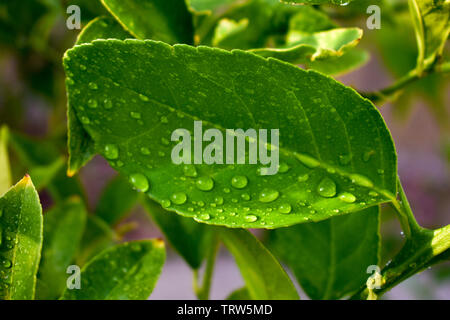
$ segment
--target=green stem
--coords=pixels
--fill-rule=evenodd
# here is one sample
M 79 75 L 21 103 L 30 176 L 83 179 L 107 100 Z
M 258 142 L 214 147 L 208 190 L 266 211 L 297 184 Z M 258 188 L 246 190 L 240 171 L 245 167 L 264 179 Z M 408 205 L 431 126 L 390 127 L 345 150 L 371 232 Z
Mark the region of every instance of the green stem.
M 406 239 L 404 246 L 391 262 L 386 265 L 381 273 L 381 281 L 382 285 L 380 289 L 369 290 L 368 288 L 364 287 L 352 297 L 352 299 L 371 298 L 377 297 L 386 292 L 399 283 L 432 265 L 448 258 L 450 254 L 450 224 L 437 230 L 431 230 L 423 228 L 418 224 L 414 216 L 404 191 L 398 178 L 399 195 L 400 199 L 394 201 L 393 205 L 399 214 L 402 227 L 405 233 Z
M 193 287 L 198 299 L 201 300 L 208 300 L 209 298 L 210 290 L 212 282 L 212 277 L 214 269 L 216 259 L 219 247 L 219 243 L 216 237 L 216 239 L 212 241 L 216 242 L 211 246 L 207 256 L 206 265 L 202 285 L 199 284 L 200 282 L 198 269 L 194 270 L 194 280 Z
M 441 73 L 442 74 L 450 72 L 450 61 L 442 64 L 438 64 L 433 67 L 433 66 L 426 70 L 421 71 L 420 73 L 415 69 L 408 73 L 408 74 L 401 78 L 393 84 L 385 88 L 378 91 L 370 92 L 361 92 L 362 96 L 370 100 L 374 103 L 380 104 L 387 101 L 391 101 L 396 99 L 402 92 L 406 87 L 415 82 L 429 75 L 437 73 Z

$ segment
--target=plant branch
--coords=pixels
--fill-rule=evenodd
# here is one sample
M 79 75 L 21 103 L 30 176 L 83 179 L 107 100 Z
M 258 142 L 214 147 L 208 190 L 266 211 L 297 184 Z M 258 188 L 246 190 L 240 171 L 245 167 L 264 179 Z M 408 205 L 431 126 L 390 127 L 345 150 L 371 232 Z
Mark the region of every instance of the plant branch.
M 398 254 L 394 257 L 392 261 L 385 266 L 381 272 L 381 287 L 378 289 L 369 289 L 365 286 L 360 289 L 351 299 L 372 298 L 379 296 L 386 292 L 399 283 L 432 265 L 448 258 L 450 254 L 450 224 L 437 230 L 431 230 L 423 228 L 418 224 L 414 216 L 399 179 L 398 178 L 399 199 L 392 203 L 399 214 L 401 224 L 406 236 L 406 240 L 404 245 Z
M 359 92 L 362 96 L 370 100 L 374 103 L 382 103 L 386 101 L 391 101 L 396 99 L 402 92 L 406 87 L 415 82 L 429 75 L 437 73 L 441 73 L 442 74 L 450 72 L 450 62 L 447 62 L 430 68 L 421 72 L 419 72 L 415 69 L 411 71 L 406 75 L 398 80 L 393 84 L 383 89 L 377 91 L 371 92 Z
M 214 269 L 216 259 L 219 247 L 219 242 L 217 237 L 213 240 L 214 244 L 211 246 L 207 256 L 206 265 L 202 285 L 200 285 L 199 274 L 198 269 L 194 270 L 194 281 L 193 285 L 195 294 L 199 300 L 208 300 L 209 298 L 210 290 L 212 282 L 212 277 Z

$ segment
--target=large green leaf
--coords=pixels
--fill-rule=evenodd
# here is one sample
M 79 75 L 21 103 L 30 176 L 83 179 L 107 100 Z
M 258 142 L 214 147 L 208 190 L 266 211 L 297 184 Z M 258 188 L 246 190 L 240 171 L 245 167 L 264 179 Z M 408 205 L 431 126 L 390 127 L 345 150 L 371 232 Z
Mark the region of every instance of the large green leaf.
M 110 12 L 122 25 L 127 30 L 135 37 L 139 39 L 147 39 L 160 40 L 169 43 L 184 43 L 193 44 L 193 27 L 192 16 L 188 10 L 184 0 L 130 0 L 126 1 L 118 0 L 102 0 L 102 2 Z
M 68 78 L 69 99 L 89 136 L 95 141 L 96 150 L 107 158 L 112 166 L 122 173 L 128 175 L 137 188 L 147 193 L 170 210 L 206 223 L 236 227 L 272 228 L 310 221 L 318 221 L 392 200 L 396 191 L 396 157 L 392 140 L 383 120 L 374 106 L 355 92 L 332 79 L 273 59 L 267 60 L 252 54 L 236 50 L 231 52 L 203 47 L 195 48 L 185 45 L 169 46 L 160 42 L 131 40 L 102 40 L 68 50 L 64 63 Z M 270 176 L 260 176 L 259 166 L 250 164 L 240 165 L 204 164 L 193 167 L 174 164 L 171 159 L 171 133 L 182 127 L 193 132 L 194 120 L 203 120 L 203 129 L 216 128 L 225 134 L 225 128 L 280 129 L 280 173 Z M 232 186 L 233 178 L 246 183 L 237 187 Z M 129 59 L 135 62 L 132 68 L 125 62 Z M 103 104 L 107 98 L 111 105 Z
M 57 299 L 63 291 L 66 285 L 67 274 L 66 273 L 67 268 L 71 265 L 79 248 L 86 221 L 87 213 L 83 203 L 79 198 L 75 197 L 62 203 L 48 212 L 44 216 L 44 241 L 42 251 L 42 257 L 39 269 L 38 278 L 40 281 L 37 288 L 37 299 Z
M 419 51 L 418 60 L 418 68 L 420 72 L 433 63 L 442 53 L 450 32 L 450 2 L 447 0 L 409 0 L 411 15 L 412 15 L 415 28 Z
M 43 226 L 42 211 L 38 195 L 34 187 L 30 178 L 26 176 L 6 193 L 0 200 L 0 299 L 13 300 L 29 300 L 34 299 L 36 279 L 36 274 L 38 269 L 41 252 L 42 242 L 42 230 Z
M 286 273 L 274 257 L 249 231 L 241 229 L 234 229 L 220 228 L 219 231 L 220 236 L 225 245 L 234 257 L 244 280 L 250 297 L 257 300 L 294 300 L 299 299 L 297 291 Z
M 132 188 L 129 182 L 123 176 L 117 176 L 110 181 L 104 189 L 96 207 L 95 214 L 109 224 L 114 225 L 124 218 L 136 204 L 138 199 L 138 193 L 134 190 Z
M 275 230 L 270 233 L 270 247 L 276 255 L 280 256 L 281 260 L 286 263 L 294 273 L 305 292 L 313 299 L 338 299 L 357 291 L 365 282 L 370 275 L 366 272 L 369 265 L 378 265 L 379 259 L 380 238 L 379 233 L 379 207 L 372 207 L 359 213 L 332 218 L 322 222 L 305 224 Z
M 149 297 L 155 285 L 162 270 L 165 258 L 165 254 L 164 243 L 160 240 L 147 240 L 143 241 L 136 241 L 121 244 L 102 252 L 85 265 L 81 271 L 81 289 L 66 289 L 62 297 L 63 300 L 144 300 Z
M 10 189 L 12 183 L 10 167 L 8 152 L 8 148 L 9 132 L 6 126 L 0 127 L 0 196 Z
M 165 210 L 157 203 L 147 198 L 145 201 L 145 206 L 155 222 L 156 222 L 170 243 L 180 254 L 193 269 L 199 269 L 211 246 L 215 244 L 211 227 L 196 222 L 191 219 L 186 218 Z

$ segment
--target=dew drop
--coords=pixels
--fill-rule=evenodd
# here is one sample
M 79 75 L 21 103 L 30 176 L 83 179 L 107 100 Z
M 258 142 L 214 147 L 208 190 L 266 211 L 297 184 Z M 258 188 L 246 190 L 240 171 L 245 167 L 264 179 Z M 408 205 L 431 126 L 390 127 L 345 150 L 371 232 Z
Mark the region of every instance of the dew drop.
M 220 196 L 216 196 L 214 200 L 217 205 L 223 205 L 224 201 L 223 197 Z
M 317 191 L 319 195 L 326 198 L 330 198 L 335 196 L 336 194 L 336 185 L 334 181 L 327 177 L 323 178 L 325 179 L 322 179 L 318 186 Z
M 190 177 L 197 177 L 197 171 L 195 167 L 196 166 L 190 165 L 184 165 L 183 168 L 183 172 L 185 176 Z
M 244 218 L 246 222 L 250 222 L 250 223 L 254 222 L 258 220 L 258 217 L 254 215 L 246 215 Z
M 309 179 L 309 175 L 308 174 L 304 174 L 299 176 L 298 176 L 297 180 L 300 182 L 304 182 L 308 180 Z
M 145 147 L 142 147 L 140 150 L 141 154 L 144 155 L 150 155 L 150 153 L 151 153 L 149 149 Z
M 90 119 L 88 117 L 84 116 L 82 116 L 80 120 L 83 124 L 90 124 Z
M 297 154 L 295 154 L 298 160 L 304 165 L 309 168 L 315 168 L 319 166 L 320 166 L 320 162 L 316 159 L 310 156 L 309 155 L 296 153 Z
M 197 178 L 196 182 L 196 186 L 199 190 L 204 191 L 209 191 L 213 189 L 214 185 L 214 181 L 212 178 L 205 176 Z
M 234 188 L 238 189 L 242 189 L 246 187 L 248 183 L 248 180 L 246 176 L 245 176 L 239 175 L 241 176 L 234 176 L 231 180 L 231 184 Z
M 92 82 L 91 81 L 88 85 L 90 89 L 95 90 L 99 89 L 98 88 L 98 85 L 96 83 Z
M 198 215 L 198 219 L 201 220 L 206 221 L 211 219 L 211 216 L 209 214 L 206 213 Z
M 351 182 L 363 187 L 367 187 L 369 188 L 373 187 L 373 183 L 371 180 L 364 176 L 357 174 L 353 174 L 350 176 Z
M 348 203 L 352 203 L 356 201 L 356 197 L 352 194 L 347 192 L 342 192 L 344 193 L 339 194 L 338 198 L 342 201 Z
M 90 108 L 94 108 L 93 109 L 97 108 L 98 105 L 97 100 L 91 99 L 89 99 L 87 105 L 88 103 L 88 107 Z
M 171 201 L 175 204 L 179 205 L 184 204 L 187 200 L 187 195 L 183 192 L 178 192 L 171 195 Z
M 283 162 L 279 165 L 278 172 L 280 173 L 284 173 L 288 172 L 290 168 L 289 165 Z
M 141 119 L 141 114 L 137 112 L 130 112 L 130 116 L 134 119 Z
M 284 203 L 285 204 L 281 204 L 278 208 L 278 211 L 281 213 L 285 214 L 289 214 L 292 210 L 292 208 L 290 204 Z
M 148 102 L 149 100 L 150 99 L 146 96 L 142 94 L 139 94 L 139 99 L 144 102 Z
M 2 262 L 2 267 L 7 269 L 11 268 L 12 264 L 11 261 L 7 260 L 8 259 L 3 259 Z
M 265 188 L 267 189 L 263 189 L 259 195 L 259 201 L 262 202 L 266 203 L 274 201 L 278 198 L 279 194 L 279 192 L 273 189 L 271 189 Z
M 112 144 L 107 144 L 106 146 L 105 144 L 104 153 L 106 158 L 110 160 L 112 160 L 117 159 L 119 155 L 119 151 L 116 145 Z
M 245 193 L 241 195 L 241 198 L 246 201 L 249 201 L 251 198 L 249 194 L 247 193 Z
M 163 199 L 161 203 L 163 208 L 167 208 L 170 207 L 171 203 L 171 201 L 167 199 L 164 200 Z
M 113 106 L 112 102 L 110 101 L 112 100 L 106 99 L 104 101 L 104 105 L 105 109 L 111 109 Z
M 130 176 L 130 182 L 137 190 L 141 192 L 145 192 L 148 191 L 149 187 L 149 183 L 147 177 L 144 175 L 140 173 L 135 173 Z

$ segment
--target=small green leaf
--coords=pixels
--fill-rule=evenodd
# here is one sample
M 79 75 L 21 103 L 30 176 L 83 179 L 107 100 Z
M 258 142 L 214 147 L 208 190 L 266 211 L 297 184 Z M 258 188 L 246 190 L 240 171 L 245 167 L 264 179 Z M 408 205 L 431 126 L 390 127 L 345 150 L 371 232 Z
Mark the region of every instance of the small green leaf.
M 144 203 L 149 213 L 165 235 L 167 239 L 170 243 L 180 254 L 193 269 L 199 269 L 212 244 L 214 245 L 212 229 L 208 226 L 196 222 L 189 219 L 164 210 L 159 204 L 147 198 Z
M 105 222 L 101 219 L 93 215 L 89 215 L 86 224 L 85 230 L 82 239 L 80 248 L 79 253 L 76 258 L 76 263 L 81 266 L 82 266 L 93 257 L 105 249 L 112 246 L 117 239 L 116 235 L 113 229 Z
M 233 255 L 240 270 L 251 298 L 257 300 L 295 300 L 299 299 L 297 291 L 288 276 L 279 263 L 273 256 L 249 231 L 241 229 L 233 229 L 222 228 L 218 229 L 220 237 L 229 251 Z
M 116 0 L 102 0 L 102 2 L 110 12 L 122 25 L 127 30 L 135 37 L 139 39 L 149 39 L 158 40 L 173 44 L 176 43 L 182 43 L 193 44 L 193 26 L 192 17 L 186 6 L 185 1 L 181 0 L 130 0 L 126 1 Z
M 87 24 L 79 35 L 77 40 L 77 44 L 88 43 L 94 40 L 99 39 L 106 39 L 113 38 L 118 39 L 135 38 L 123 29 L 123 28 L 117 21 L 110 17 L 98 17 Z
M 396 155 L 391 137 L 382 118 L 374 106 L 355 92 L 332 79 L 315 72 L 309 72 L 274 59 L 264 59 L 253 54 L 237 50 L 232 52 L 204 47 L 196 48 L 184 45 L 169 46 L 160 42 L 132 40 L 100 40 L 68 50 L 64 63 L 71 84 L 68 88 L 69 104 L 74 106 L 77 118 L 86 120 L 83 126 L 95 143 L 96 151 L 105 156 L 113 167 L 130 178 L 138 189 L 146 193 L 170 210 L 208 224 L 250 228 L 273 228 L 311 221 L 318 221 L 393 200 L 396 190 Z M 192 133 L 195 120 L 202 120 L 205 129 L 216 128 L 225 136 L 225 128 L 280 129 L 280 172 L 272 176 L 261 176 L 258 165 L 247 164 L 243 165 L 207 164 L 188 166 L 173 164 L 170 151 L 176 143 L 171 141 L 171 133 L 182 127 Z M 325 177 L 335 182 L 335 196 L 325 197 L 318 192 L 319 185 Z M 243 175 L 248 182 L 243 188 L 232 187 L 232 179 Z M 127 60 L 142 61 L 141 66 L 131 68 Z M 101 102 L 107 97 L 114 107 L 106 108 Z M 94 100 L 99 102 L 95 109 L 88 106 Z M 266 188 L 275 196 L 270 198 Z M 189 169 L 195 171 L 195 175 L 189 174 Z M 83 63 L 88 69 L 79 68 Z
M 410 10 L 415 28 L 419 52 L 418 55 L 417 67 L 420 73 L 436 61 L 435 60 L 441 56 L 446 42 L 449 36 L 450 30 L 450 2 L 447 0 L 409 0 Z
M 103 190 L 103 192 L 98 202 L 95 214 L 109 224 L 114 225 L 124 218 L 136 204 L 138 199 L 138 193 L 134 190 L 132 188 L 129 182 L 121 176 L 117 176 L 111 180 Z
M 305 224 L 275 230 L 271 232 L 269 248 L 273 248 L 274 254 L 279 256 L 292 270 L 305 292 L 313 299 L 338 299 L 357 291 L 365 282 L 369 276 L 366 269 L 371 265 L 378 265 L 380 248 L 379 221 L 379 207 L 373 207 L 356 214 L 335 217 L 322 222 Z
M 284 48 L 268 48 L 254 49 L 249 51 L 265 57 L 273 57 L 278 59 L 296 64 L 325 59 L 332 57 L 341 57 L 348 49 L 353 47 L 360 42 L 363 32 L 360 28 L 337 28 L 308 35 L 300 34 L 291 34 L 288 38 L 288 45 Z
M 150 296 L 161 272 L 165 259 L 165 252 L 164 243 L 160 240 L 145 240 L 143 241 L 135 241 L 121 244 L 104 251 L 95 257 L 82 268 L 81 275 L 81 288 L 74 290 L 66 289 L 62 297 L 63 300 L 145 300 Z
M 35 188 L 39 191 L 48 186 L 60 171 L 65 168 L 65 164 L 66 160 L 64 157 L 58 157 L 55 161 L 48 165 L 44 166 L 34 166 L 29 170 L 29 174 L 32 179 L 35 183 Z
M 11 174 L 8 153 L 8 148 L 9 132 L 7 126 L 2 126 L 0 129 L 0 196 L 1 196 L 8 191 L 12 184 Z
M 42 210 L 38 195 L 29 176 L 26 176 L 6 193 L 0 200 L 0 234 L 1 238 L 0 247 L 0 299 L 13 300 L 30 300 L 34 298 L 35 291 L 36 277 L 41 253 L 42 241 L 42 230 L 43 226 L 42 215 Z
M 323 60 L 319 60 L 313 61 L 306 63 L 307 67 L 312 69 L 323 73 L 329 75 L 338 76 L 348 72 L 350 72 L 359 68 L 366 64 L 369 60 L 370 56 L 368 52 L 364 50 L 356 48 L 353 48 L 344 53 L 342 56 L 332 57 Z
M 57 299 L 63 291 L 66 285 L 67 274 L 66 273 L 67 267 L 72 263 L 79 248 L 86 221 L 87 213 L 83 203 L 79 198 L 75 197 L 69 199 L 51 210 L 44 215 L 44 242 L 42 252 L 42 258 L 40 264 L 38 276 L 37 297 L 39 299 Z

